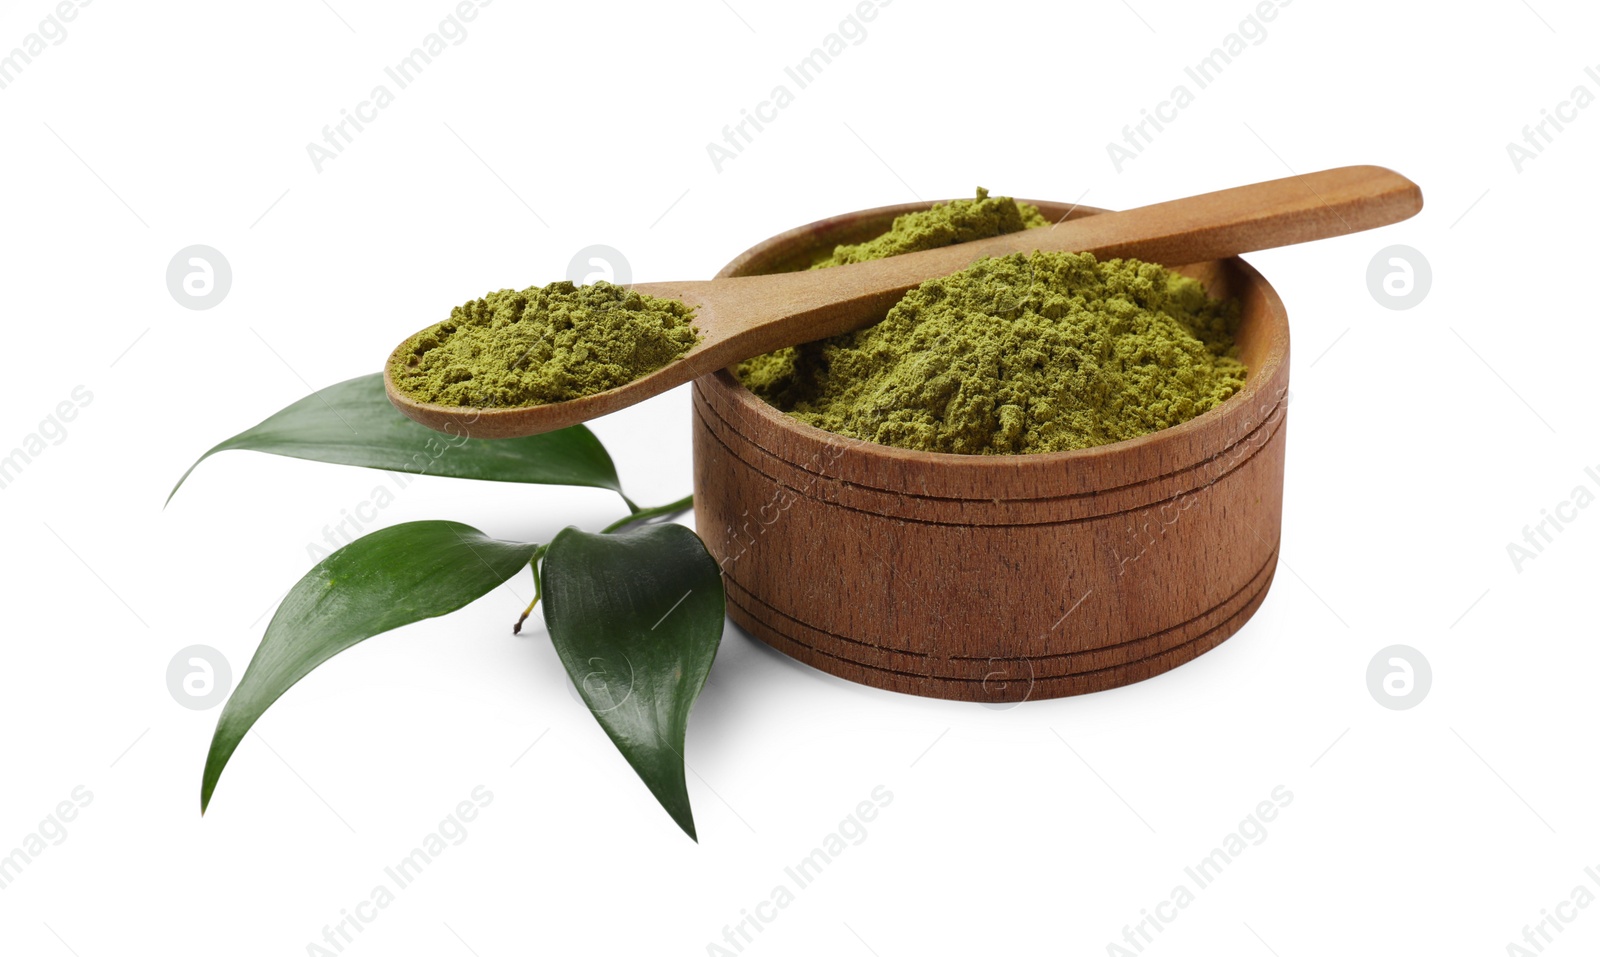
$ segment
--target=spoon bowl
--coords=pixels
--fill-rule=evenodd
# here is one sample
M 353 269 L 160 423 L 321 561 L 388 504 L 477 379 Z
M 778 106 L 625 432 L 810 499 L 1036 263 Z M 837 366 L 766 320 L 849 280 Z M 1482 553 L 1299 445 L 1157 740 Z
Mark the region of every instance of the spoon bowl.
M 396 387 L 392 372 L 410 360 L 409 338 L 393 351 L 385 368 L 385 388 L 392 403 L 406 416 L 435 430 L 478 438 L 520 437 L 560 429 L 613 412 L 730 365 L 781 348 L 852 331 L 874 323 L 909 290 L 927 280 L 958 272 L 981 258 L 1036 251 L 1089 252 L 1100 258 L 1135 258 L 1171 266 L 1224 259 L 1245 252 L 1299 243 L 1388 225 L 1413 216 L 1422 206 L 1421 190 L 1404 176 L 1377 166 L 1353 166 L 1233 188 L 1125 211 L 1064 219 L 1056 225 L 830 269 L 691 281 L 634 284 L 630 288 L 642 294 L 681 301 L 694 308 L 699 341 L 681 357 L 622 386 L 576 399 L 546 404 L 499 408 L 458 407 L 419 402 Z

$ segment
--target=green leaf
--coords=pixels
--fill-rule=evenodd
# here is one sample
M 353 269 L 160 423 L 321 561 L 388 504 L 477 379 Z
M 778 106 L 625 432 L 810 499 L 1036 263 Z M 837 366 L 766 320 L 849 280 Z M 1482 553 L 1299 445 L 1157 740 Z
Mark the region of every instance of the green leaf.
M 550 543 L 542 567 L 545 619 L 553 642 L 565 668 L 602 727 L 668 813 L 689 836 L 697 840 L 685 779 L 683 752 L 689 714 L 709 672 L 722 635 L 725 609 L 719 569 L 696 534 L 680 524 L 646 525 L 613 534 L 594 534 L 568 527 Z
M 447 521 L 420 521 L 384 528 L 350 543 L 316 565 L 289 592 L 275 614 L 245 674 L 225 706 L 213 736 L 203 776 L 200 808 L 204 813 L 224 767 L 249 729 L 274 701 L 317 666 L 366 638 L 410 623 L 456 611 L 492 590 L 526 567 L 538 545 L 497 541 L 469 526 Z
M 200 462 L 222 450 L 245 449 L 304 459 L 412 473 L 496 481 L 597 487 L 623 494 L 615 467 L 605 448 L 588 429 L 580 425 L 553 432 L 516 439 L 486 440 L 437 432 L 408 419 L 392 406 L 385 394 L 381 374 L 371 374 L 327 387 L 285 408 L 255 426 L 223 442 L 202 455 L 175 485 L 168 502 Z

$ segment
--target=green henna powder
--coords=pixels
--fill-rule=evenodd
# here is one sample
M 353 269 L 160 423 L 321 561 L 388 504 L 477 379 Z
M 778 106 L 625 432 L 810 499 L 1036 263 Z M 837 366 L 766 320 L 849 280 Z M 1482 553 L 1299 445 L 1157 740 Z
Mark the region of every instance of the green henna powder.
M 414 336 L 391 367 L 391 378 L 399 390 L 419 401 L 446 406 L 492 408 L 526 406 L 570 400 L 624 385 L 679 358 L 698 341 L 692 308 L 678 301 L 645 296 L 606 282 L 580 287 L 565 281 L 519 291 L 502 289 L 453 309 L 448 319 Z
M 1238 321 L 1238 303 L 1209 298 L 1201 284 L 1154 264 L 1121 259 L 1099 262 L 1089 254 L 1035 252 L 981 260 L 963 272 L 925 283 L 908 293 L 878 325 L 751 360 L 734 369 L 742 382 L 764 400 L 804 422 L 846 436 L 910 449 L 971 454 L 1041 453 L 1080 449 L 1127 439 L 1179 424 L 1221 403 L 1242 388 L 1246 372 L 1231 338 Z
M 958 200 L 936 204 L 928 210 L 904 214 L 896 218 L 888 232 L 861 244 L 837 246 L 831 255 L 815 263 L 813 269 L 844 265 L 946 246 L 1042 226 L 1050 225 L 1035 205 L 1017 202 L 1007 197 L 990 197 L 986 189 L 979 187 L 974 200 Z

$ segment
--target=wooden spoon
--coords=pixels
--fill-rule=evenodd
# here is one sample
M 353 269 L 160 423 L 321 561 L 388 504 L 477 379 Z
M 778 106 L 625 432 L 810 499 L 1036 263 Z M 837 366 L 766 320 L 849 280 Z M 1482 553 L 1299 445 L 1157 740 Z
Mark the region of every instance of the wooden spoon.
M 1120 212 L 1107 212 L 1001 236 L 830 269 L 713 280 L 645 283 L 630 286 L 641 294 L 679 300 L 695 308 L 700 341 L 680 358 L 621 387 L 563 402 L 508 408 L 451 407 L 419 402 L 397 390 L 389 372 L 407 347 L 402 342 L 386 364 L 385 387 L 392 404 L 412 420 L 441 431 L 478 438 L 520 437 L 555 430 L 611 413 L 726 366 L 781 348 L 859 329 L 878 321 L 907 291 L 925 281 L 960 271 L 981 258 L 1037 250 L 1093 253 L 1099 259 L 1129 257 L 1175 266 L 1351 233 L 1399 222 L 1416 214 L 1422 207 L 1421 188 L 1401 175 L 1377 166 L 1351 166 L 1233 188 Z

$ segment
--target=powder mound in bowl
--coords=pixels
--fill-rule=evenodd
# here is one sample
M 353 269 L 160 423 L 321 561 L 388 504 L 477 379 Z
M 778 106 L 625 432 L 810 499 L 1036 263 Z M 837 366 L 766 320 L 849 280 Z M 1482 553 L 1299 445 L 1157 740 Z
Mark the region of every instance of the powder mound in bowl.
M 1243 387 L 1246 371 L 1231 337 L 1238 320 L 1238 303 L 1210 298 L 1200 283 L 1153 264 L 1123 258 L 1100 262 L 1090 254 L 1035 252 L 981 260 L 962 272 L 924 283 L 908 293 L 878 325 L 748 361 L 735 369 L 742 382 L 764 400 L 804 422 L 838 434 L 908 449 L 965 454 L 1043 453 L 1080 449 L 1128 439 L 1179 424 L 1221 403 Z
M 889 231 L 865 243 L 837 246 L 831 255 L 815 263 L 811 268 L 816 269 L 851 264 L 991 237 L 1050 224 L 1037 207 L 1005 197 L 990 197 L 986 189 L 979 187 L 974 200 L 957 200 L 936 204 L 930 209 L 901 215 L 895 219 Z
M 391 378 L 400 391 L 419 401 L 445 406 L 490 408 L 518 407 L 570 400 L 624 385 L 679 358 L 698 342 L 692 308 L 679 301 L 646 296 L 606 282 L 580 287 L 564 281 L 522 290 L 500 290 L 453 309 L 448 319 L 414 336 L 391 364 Z

